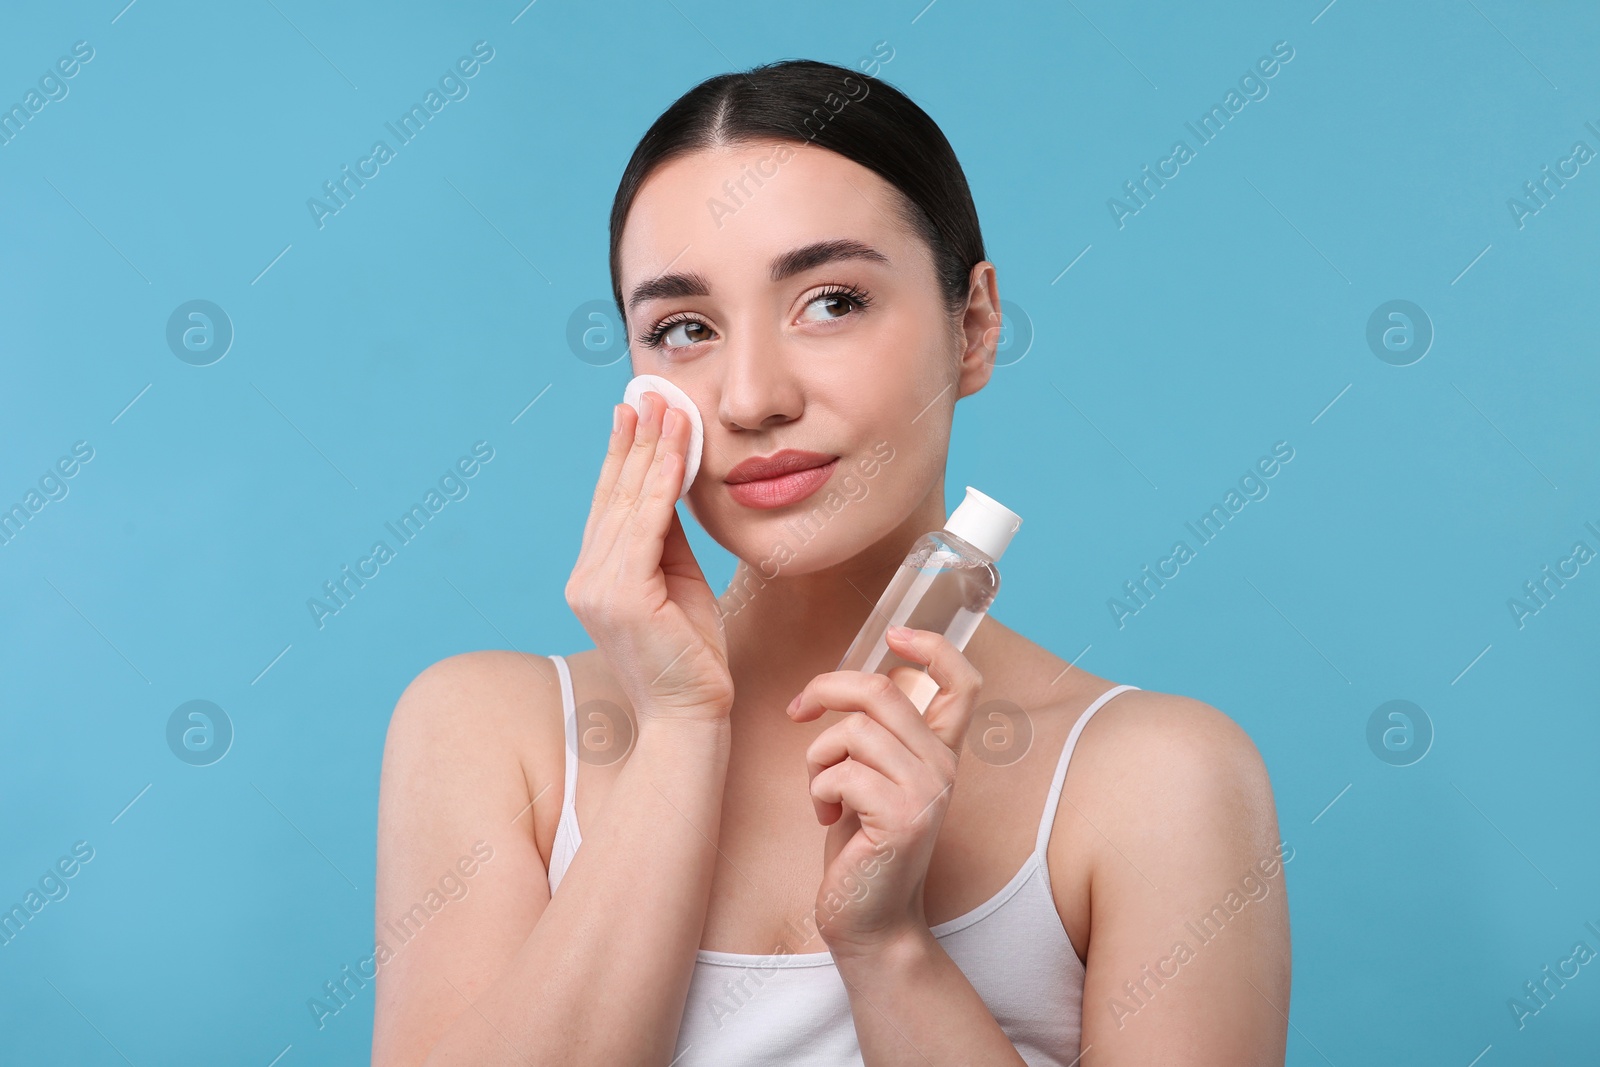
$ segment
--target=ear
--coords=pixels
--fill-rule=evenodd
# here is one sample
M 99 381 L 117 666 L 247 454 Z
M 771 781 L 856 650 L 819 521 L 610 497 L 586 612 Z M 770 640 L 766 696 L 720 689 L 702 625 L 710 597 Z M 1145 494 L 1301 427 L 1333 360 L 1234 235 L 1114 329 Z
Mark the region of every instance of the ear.
M 1001 333 L 1002 319 L 995 266 L 985 259 L 974 265 L 969 276 L 968 300 L 959 324 L 963 348 L 959 366 L 957 398 L 980 391 L 990 378 Z

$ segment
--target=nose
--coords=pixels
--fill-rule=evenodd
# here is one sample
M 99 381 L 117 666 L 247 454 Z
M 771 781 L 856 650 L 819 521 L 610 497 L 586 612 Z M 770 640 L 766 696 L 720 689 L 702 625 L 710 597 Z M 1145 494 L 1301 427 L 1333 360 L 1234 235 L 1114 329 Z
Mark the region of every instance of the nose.
M 803 410 L 803 392 L 779 341 L 775 338 L 745 331 L 739 339 L 726 341 L 721 349 L 723 376 L 718 416 L 724 427 L 733 430 L 760 431 L 797 419 Z

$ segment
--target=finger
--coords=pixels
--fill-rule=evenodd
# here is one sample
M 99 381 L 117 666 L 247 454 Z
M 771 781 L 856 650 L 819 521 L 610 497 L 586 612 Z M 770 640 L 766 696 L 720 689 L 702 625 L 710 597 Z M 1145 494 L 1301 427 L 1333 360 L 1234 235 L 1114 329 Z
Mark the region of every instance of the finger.
M 982 675 L 961 652 L 942 634 L 927 630 L 909 629 L 902 635 L 899 628 L 891 627 L 885 636 L 889 648 L 904 659 L 923 665 L 939 689 L 928 704 L 922 718 L 931 731 L 953 751 L 959 754 L 964 744 L 974 708 L 983 683 Z
M 812 741 L 806 752 L 808 776 L 813 779 L 823 771 L 848 759 L 852 759 L 876 770 L 903 791 L 918 789 L 928 782 L 929 768 L 885 728 L 867 715 L 849 715 L 828 728 Z
M 625 522 L 626 533 L 618 540 L 618 574 L 628 581 L 643 581 L 661 570 L 665 538 L 674 516 L 685 470 L 682 450 L 686 445 L 687 420 L 680 413 L 668 412 L 676 425 L 668 436 L 663 437 L 649 468 L 643 491 Z
M 815 676 L 789 706 L 788 713 L 797 722 L 811 721 L 827 710 L 865 713 L 882 725 L 908 750 L 931 765 L 940 766 L 949 756 L 940 738 L 934 735 L 906 694 L 886 675 L 856 671 L 832 671 Z
M 648 502 L 656 496 L 655 490 L 658 486 L 668 503 L 675 504 L 681 492 L 687 459 L 688 446 L 691 430 L 688 418 L 680 411 L 664 407 L 660 412 L 661 424 L 657 442 L 645 471 L 645 477 L 639 494 L 634 503 L 634 518 L 649 508 Z M 676 458 L 678 467 L 675 478 L 665 475 L 664 466 L 670 457 Z M 663 514 L 661 533 L 665 528 L 665 518 Z M 657 393 L 657 402 L 665 405 Z
M 611 500 L 616 482 L 632 443 L 638 413 L 629 404 L 614 404 L 614 427 L 608 442 L 608 449 L 598 477 L 583 535 L 582 543 L 589 543 L 594 529 Z
M 823 825 L 830 825 L 838 820 L 844 806 L 868 819 L 882 819 L 892 814 L 903 791 L 874 769 L 853 760 L 847 760 L 824 771 L 811 781 L 810 791 L 817 808 L 818 821 Z
M 689 427 L 687 418 L 680 413 L 669 409 L 663 412 L 663 430 L 646 471 L 641 491 L 623 521 L 623 534 L 617 538 L 614 564 L 627 580 L 640 580 L 654 574 L 661 565 L 664 540 L 674 515 L 685 472 Z M 668 422 L 672 423 L 670 430 L 664 425 Z
M 647 411 L 634 419 L 634 432 L 607 506 L 603 511 L 596 529 L 597 538 L 604 544 L 612 544 L 632 512 L 643 490 L 648 472 L 653 462 L 660 435 L 665 404 L 659 393 L 647 392 L 642 399 Z

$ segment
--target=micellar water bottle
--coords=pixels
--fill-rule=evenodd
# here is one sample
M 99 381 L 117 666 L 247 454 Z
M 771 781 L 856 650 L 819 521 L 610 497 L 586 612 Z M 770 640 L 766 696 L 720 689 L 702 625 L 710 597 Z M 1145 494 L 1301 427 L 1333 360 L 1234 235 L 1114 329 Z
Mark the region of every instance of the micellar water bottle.
M 885 633 L 892 624 L 941 633 L 959 650 L 964 648 L 992 603 L 1001 582 L 996 563 L 1021 525 L 1022 518 L 984 494 L 967 485 L 966 496 L 941 529 L 920 536 L 904 560 L 836 669 L 886 674 L 905 692 L 920 712 L 924 712 L 939 688 L 922 665 L 906 660 L 889 649 Z

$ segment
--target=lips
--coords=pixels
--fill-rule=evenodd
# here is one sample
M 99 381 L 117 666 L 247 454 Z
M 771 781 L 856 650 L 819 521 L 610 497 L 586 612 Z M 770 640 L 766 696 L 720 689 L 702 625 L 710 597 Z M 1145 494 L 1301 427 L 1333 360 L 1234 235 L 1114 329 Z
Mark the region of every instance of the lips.
M 838 462 L 837 456 L 795 449 L 785 449 L 766 457 L 756 457 L 742 462 L 729 471 L 724 480 L 734 500 L 749 507 L 760 508 L 777 508 L 800 501 L 811 495 L 829 480 Z
M 766 479 L 822 466 L 836 460 L 836 456 L 795 449 L 784 449 L 768 457 L 756 457 L 743 461 L 732 468 L 725 477 L 725 483 L 740 484 L 762 479 Z

